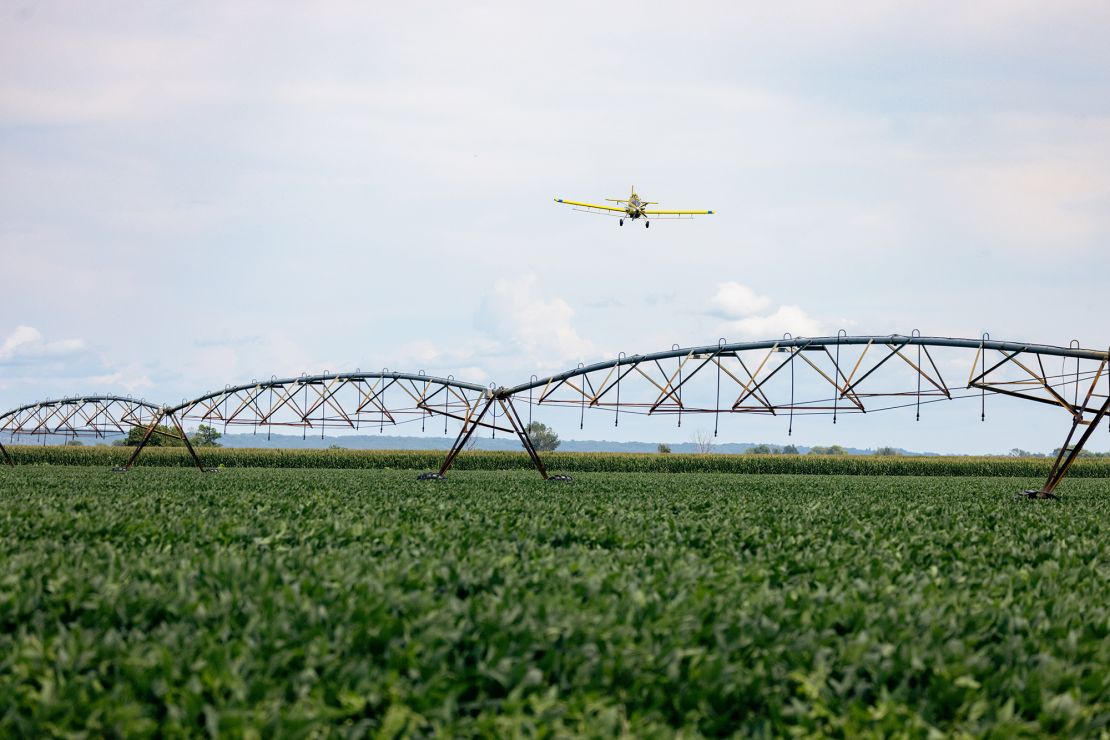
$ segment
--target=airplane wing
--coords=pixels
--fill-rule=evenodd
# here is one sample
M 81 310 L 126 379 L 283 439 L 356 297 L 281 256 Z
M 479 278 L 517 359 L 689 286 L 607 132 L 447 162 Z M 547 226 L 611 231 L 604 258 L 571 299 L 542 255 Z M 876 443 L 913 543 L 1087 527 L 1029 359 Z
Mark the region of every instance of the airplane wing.
M 706 215 L 710 215 L 714 214 L 714 210 L 645 210 L 644 213 L 650 216 L 652 215 L 665 216 L 683 216 Z
M 555 202 L 562 203 L 576 208 L 574 210 L 591 209 L 595 212 L 614 212 L 622 214 L 626 212 L 625 208 L 602 205 L 555 198 Z

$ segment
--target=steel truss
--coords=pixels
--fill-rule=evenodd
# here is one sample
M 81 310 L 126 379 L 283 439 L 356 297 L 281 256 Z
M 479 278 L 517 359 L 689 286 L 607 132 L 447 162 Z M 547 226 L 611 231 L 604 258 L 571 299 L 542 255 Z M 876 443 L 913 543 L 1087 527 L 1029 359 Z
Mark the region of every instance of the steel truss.
M 445 424 L 452 419 L 461 421 L 464 429 L 477 427 L 494 428 L 491 424 L 471 418 L 482 397 L 490 392 L 480 385 L 444 378 L 382 370 L 378 372 L 354 372 L 257 381 L 216 391 L 163 410 L 163 416 L 180 429 L 182 422 L 191 421 L 227 428 L 231 426 L 265 429 L 268 435 L 275 429 L 300 429 L 305 437 L 310 430 L 323 438 L 327 430 L 342 429 L 355 431 L 396 425 L 411 421 L 420 421 L 423 427 L 431 416 L 443 417 Z M 141 444 L 136 450 L 129 467 L 142 448 Z M 194 451 L 198 466 L 202 467 Z
M 21 406 L 0 415 L 0 433 L 7 433 L 12 437 L 23 435 L 34 437 L 55 436 L 59 435 L 74 438 L 91 436 L 104 439 L 107 435 L 127 434 L 134 426 L 146 426 L 159 412 L 159 407 L 148 402 L 127 397 L 106 395 L 51 399 Z
M 987 334 L 978 339 L 924 337 L 920 335 L 850 336 L 841 331 L 836 337 L 785 337 L 781 339 L 680 348 L 644 355 L 620 356 L 503 390 L 508 397 L 528 394 L 529 404 L 578 407 L 584 419 L 586 410 L 607 409 L 618 426 L 621 414 L 676 415 L 680 426 L 683 414 L 713 414 L 716 436 L 720 414 L 758 414 L 787 417 L 791 432 L 795 416 L 822 415 L 862 414 L 911 406 L 919 419 L 923 404 L 979 394 L 984 419 L 987 395 L 1003 395 L 1063 408 L 1071 417 L 1072 428 L 1043 487 L 1027 495 L 1049 498 L 1098 425 L 1110 412 L 1110 353 L 1099 350 L 991 340 Z M 953 357 L 938 358 L 938 352 L 974 353 L 966 386 L 952 385 L 941 371 Z M 1050 372 L 1053 359 L 1064 364 L 1058 373 Z
M 30 404 L 0 415 L 0 431 L 12 434 L 119 434 L 139 425 L 147 430 L 124 469 L 130 468 L 155 432 L 183 439 L 197 467 L 205 470 L 182 425 L 188 420 L 221 427 L 246 426 L 269 433 L 274 427 L 301 429 L 304 435 L 335 429 L 358 430 L 442 418 L 446 434 L 450 420 L 459 423 L 459 431 L 438 472 L 424 477 L 443 477 L 478 429 L 517 435 L 541 477 L 550 477 L 516 405 L 527 403 L 529 421 L 534 406 L 570 406 L 585 411 L 608 410 L 618 426 L 621 414 L 676 415 L 713 414 L 716 435 L 720 414 L 757 414 L 788 417 L 791 432 L 795 416 L 853 414 L 914 406 L 919 419 L 923 404 L 978 395 L 984 419 L 987 395 L 1002 395 L 1061 408 L 1071 416 L 1072 426 L 1043 487 L 1027 494 L 1050 498 L 1099 423 L 1110 415 L 1110 353 L 1105 351 L 1005 341 L 905 335 L 849 336 L 843 331 L 836 336 L 811 338 L 785 336 L 781 339 L 680 348 L 643 355 L 624 355 L 511 387 L 490 388 L 453 379 L 387 371 L 328 374 L 253 382 L 209 393 L 175 406 L 162 407 L 114 396 L 83 397 Z M 954 359 L 937 353 L 974 353 L 966 385 L 954 385 L 945 379 Z M 14 464 L 1 445 L 4 461 Z

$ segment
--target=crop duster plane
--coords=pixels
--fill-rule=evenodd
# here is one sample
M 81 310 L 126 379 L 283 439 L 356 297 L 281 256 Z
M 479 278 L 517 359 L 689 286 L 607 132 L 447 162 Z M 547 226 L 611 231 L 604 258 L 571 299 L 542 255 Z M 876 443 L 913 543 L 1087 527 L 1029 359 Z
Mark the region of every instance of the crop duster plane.
M 576 210 L 618 217 L 622 227 L 626 218 L 633 220 L 643 218 L 645 222 L 645 228 L 649 227 L 651 218 L 677 219 L 686 218 L 692 218 L 697 215 L 714 215 L 714 210 L 669 210 L 649 209 L 648 206 L 658 205 L 658 202 L 642 201 L 633 188 L 629 199 L 604 199 L 608 202 L 621 205 L 617 206 L 604 205 L 554 198 L 555 202 L 570 205 Z

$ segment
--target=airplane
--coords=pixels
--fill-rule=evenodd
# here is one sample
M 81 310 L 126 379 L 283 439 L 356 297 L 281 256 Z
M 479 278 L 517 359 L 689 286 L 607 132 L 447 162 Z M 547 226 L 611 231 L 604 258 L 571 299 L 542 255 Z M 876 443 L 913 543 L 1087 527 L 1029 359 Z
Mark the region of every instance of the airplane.
M 576 210 L 602 214 L 620 218 L 620 225 L 623 226 L 625 218 L 632 220 L 643 218 L 645 222 L 645 228 L 650 227 L 650 217 L 671 219 L 692 218 L 696 215 L 714 215 L 714 210 L 649 210 L 647 206 L 659 204 L 656 202 L 642 201 L 633 188 L 629 199 L 604 199 L 607 201 L 624 205 L 618 207 L 554 198 L 555 202 L 572 206 Z

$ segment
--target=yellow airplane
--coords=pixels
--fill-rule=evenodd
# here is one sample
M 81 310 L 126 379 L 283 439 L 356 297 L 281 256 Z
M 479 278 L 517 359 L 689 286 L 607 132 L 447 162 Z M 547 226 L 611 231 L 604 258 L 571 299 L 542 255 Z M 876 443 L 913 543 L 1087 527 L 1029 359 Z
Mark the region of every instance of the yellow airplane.
M 555 202 L 561 203 L 572 206 L 576 210 L 618 217 L 622 227 L 626 218 L 633 220 L 640 218 L 645 220 L 645 228 L 650 226 L 650 217 L 671 219 L 692 218 L 696 215 L 714 215 L 714 210 L 660 210 L 648 209 L 647 206 L 659 204 L 655 202 L 642 201 L 633 188 L 629 199 L 604 199 L 609 202 L 623 204 L 618 207 L 581 202 L 555 198 Z

